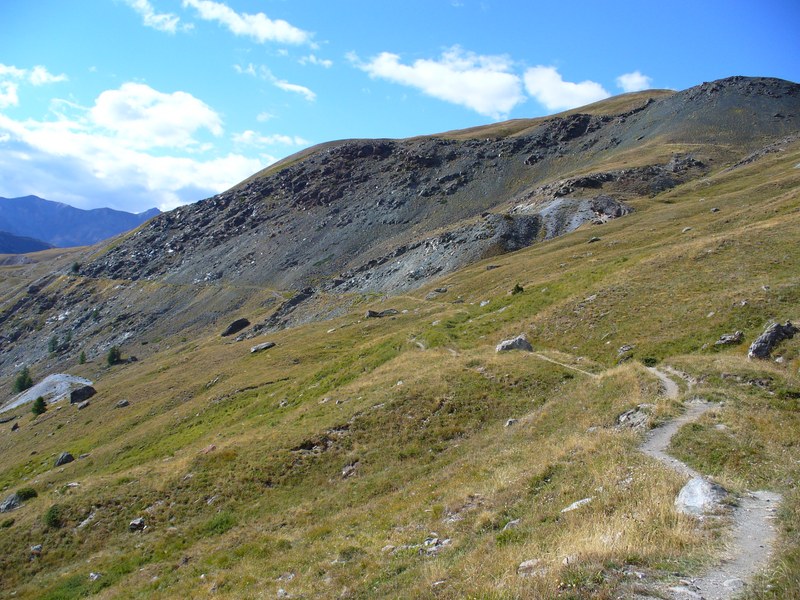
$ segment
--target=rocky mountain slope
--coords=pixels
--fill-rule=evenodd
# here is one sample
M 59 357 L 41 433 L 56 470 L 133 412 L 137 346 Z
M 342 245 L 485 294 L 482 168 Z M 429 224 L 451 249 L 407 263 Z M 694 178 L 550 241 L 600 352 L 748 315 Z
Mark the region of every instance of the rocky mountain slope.
M 26 196 L 17 198 L 0 198 L 0 231 L 6 231 L 19 236 L 31 237 L 42 240 L 53 246 L 60 247 L 85 246 L 91 245 L 137 227 L 161 212 L 156 208 L 137 214 L 105 208 L 86 210 L 80 209 L 64 204 L 50 201 L 34 196 Z
M 23 404 L 0 415 L 0 595 L 18 598 L 508 598 L 624 598 L 674 600 L 700 594 L 721 579 L 725 598 L 741 589 L 747 600 L 796 598 L 800 585 L 800 376 L 800 336 L 784 337 L 761 358 L 748 359 L 748 348 L 772 322 L 800 321 L 800 138 L 797 134 L 798 85 L 775 80 L 734 78 L 683 91 L 627 95 L 546 119 L 522 120 L 419 139 L 335 142 L 302 152 L 212 199 L 171 212 L 101 248 L 42 251 L 0 271 L 0 400 L 10 401 L 17 372 L 27 365 L 35 385 L 56 372 L 89 380 L 97 393 L 76 405 L 58 400 L 37 417 Z M 754 552 L 769 566 L 758 578 L 725 557 L 740 545 L 739 525 L 754 496 L 781 505 L 761 511 L 776 528 Z M 687 472 L 703 476 L 726 498 L 693 517 L 679 508 Z M 503 353 L 496 347 L 522 333 L 531 345 Z M 309 252 L 335 242 L 328 255 Z

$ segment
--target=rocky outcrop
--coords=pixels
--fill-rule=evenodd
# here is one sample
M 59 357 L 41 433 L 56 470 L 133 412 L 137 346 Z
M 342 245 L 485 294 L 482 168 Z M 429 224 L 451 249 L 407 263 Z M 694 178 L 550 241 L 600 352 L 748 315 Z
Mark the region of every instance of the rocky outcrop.
M 748 357 L 752 359 L 768 359 L 773 349 L 777 344 L 786 339 L 791 339 L 800 330 L 788 320 L 783 326 L 779 323 L 774 323 L 768 326 L 764 332 L 752 343 L 748 351 Z
M 738 330 L 731 334 L 723 334 L 714 344 L 715 346 L 726 345 L 734 345 L 738 344 L 742 342 L 744 338 L 743 332 Z
M 525 334 L 520 334 L 520 335 L 512 339 L 501 341 L 496 347 L 496 352 L 503 352 L 517 350 L 532 352 L 533 348 L 526 338 Z
M 62 452 L 58 457 L 55 462 L 54 466 L 57 467 L 62 466 L 71 462 L 75 460 L 72 454 L 68 452 Z
M 247 327 L 251 324 L 249 320 L 245 318 L 241 318 L 232 322 L 228 326 L 221 334 L 222 337 L 226 337 L 237 333 L 241 331 Z
M 0 505 L 0 513 L 9 512 L 16 509 L 20 507 L 22 502 L 18 494 L 14 493 L 5 498 Z
M 81 404 L 85 402 L 96 394 L 96 391 L 94 387 L 87 385 L 74 390 L 70 394 L 70 404 Z

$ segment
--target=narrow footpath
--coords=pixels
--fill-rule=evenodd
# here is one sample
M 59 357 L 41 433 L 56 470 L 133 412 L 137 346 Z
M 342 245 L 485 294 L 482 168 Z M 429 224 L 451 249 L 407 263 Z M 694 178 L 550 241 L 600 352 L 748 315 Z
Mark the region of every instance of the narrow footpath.
M 726 600 L 734 598 L 745 588 L 755 575 L 768 565 L 776 537 L 775 516 L 782 497 L 778 494 L 766 491 L 755 491 L 740 497 L 731 515 L 732 529 L 728 544 L 720 563 L 701 576 L 682 580 L 679 585 L 659 590 L 658 596 L 637 595 L 639 599 L 668 597 L 674 600 Z M 640 449 L 645 454 L 654 458 L 680 474 L 690 478 L 700 476 L 698 472 L 666 452 L 672 437 L 682 426 L 695 420 L 716 405 L 700 400 L 687 403 L 687 411 L 681 416 L 649 432 Z M 679 394 L 679 386 L 665 372 L 656 368 L 648 369 L 661 381 L 664 396 L 675 400 Z

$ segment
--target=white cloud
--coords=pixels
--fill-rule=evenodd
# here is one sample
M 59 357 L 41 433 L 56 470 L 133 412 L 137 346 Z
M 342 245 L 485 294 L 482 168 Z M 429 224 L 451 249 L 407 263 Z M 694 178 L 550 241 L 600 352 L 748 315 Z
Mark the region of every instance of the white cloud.
M 316 98 L 316 95 L 313 91 L 306 87 L 298 84 L 294 84 L 284 80 L 276 79 L 273 80 L 273 84 L 280 89 L 286 91 L 299 94 L 305 97 L 309 102 L 313 102 Z
M 65 74 L 55 75 L 52 74 L 43 66 L 37 64 L 29 74 L 29 82 L 35 86 L 66 81 L 69 80 Z
M 158 13 L 152 5 L 149 0 L 124 0 L 126 4 L 132 8 L 142 17 L 144 25 L 163 32 L 174 34 L 178 29 L 180 18 L 176 15 L 172 13 Z M 182 27 L 184 30 L 193 28 L 190 24 Z
M 229 29 L 234 35 L 249 37 L 260 43 L 273 42 L 296 44 L 310 43 L 312 34 L 296 27 L 284 20 L 272 20 L 263 13 L 252 14 L 238 13 L 222 2 L 215 2 L 211 0 L 183 0 L 183 7 L 193 7 L 202 19 L 209 21 L 215 21 Z
M 585 105 L 611 96 L 600 84 L 589 80 L 578 83 L 565 81 L 555 67 L 537 66 L 526 70 L 524 77 L 526 91 L 549 110 L 563 110 Z
M 360 62 L 355 54 L 349 53 L 348 59 L 372 77 L 386 80 L 415 88 L 432 97 L 466 107 L 489 117 L 500 118 L 508 113 L 518 104 L 525 100 L 519 76 L 511 72 L 512 64 L 508 57 L 479 55 L 455 46 L 443 53 L 439 60 L 419 59 L 408 65 L 401 63 L 400 56 L 385 51 L 364 64 Z
M 193 136 L 198 130 L 206 129 L 216 136 L 223 134 L 222 122 L 218 114 L 203 102 L 186 92 L 162 93 L 144 84 L 136 83 L 125 83 L 118 89 L 105 91 L 99 95 L 90 113 L 93 123 L 114 133 L 116 137 L 131 146 L 143 149 L 157 147 L 176 147 L 185 148 L 197 144 Z
M 20 69 L 14 66 L 6 65 L 0 63 L 0 77 L 18 79 L 22 78 L 26 75 L 27 71 L 23 69 Z
M 0 108 L 5 108 L 11 106 L 16 106 L 19 104 L 18 89 L 18 84 L 11 81 L 0 81 Z
M 156 205 L 163 210 L 221 192 L 263 168 L 264 160 L 235 153 L 219 156 L 208 156 L 214 147 L 194 139 L 194 135 L 206 130 L 215 136 L 223 133 L 221 122 L 217 114 L 201 101 L 183 92 L 164 94 L 141 84 L 124 84 L 119 89 L 102 92 L 90 110 L 68 102 L 53 102 L 58 111 L 54 120 L 15 120 L 0 113 L 0 188 L 8 195 L 34 194 L 88 208 L 111 205 L 125 210 L 140 211 Z
M 246 74 L 255 77 L 259 77 L 271 83 L 276 87 L 282 90 L 299 94 L 305 97 L 308 101 L 313 102 L 316 98 L 316 93 L 309 89 L 308 87 L 282 80 L 278 78 L 266 67 L 262 65 L 256 68 L 251 62 L 246 67 L 236 64 L 234 68 L 238 74 Z
M 310 142 L 299 136 L 292 136 L 280 134 L 272 134 L 264 136 L 259 133 L 252 130 L 246 130 L 243 132 L 234 134 L 232 138 L 234 142 L 242 145 L 265 146 L 278 145 L 299 146 L 308 145 Z
M 265 122 L 275 117 L 276 116 L 271 113 L 265 111 L 260 113 L 259 113 L 256 118 L 258 122 Z
M 321 59 L 313 54 L 308 55 L 299 59 L 300 64 L 304 65 L 308 64 L 320 66 L 327 68 L 332 67 L 333 63 L 330 59 Z
M 652 82 L 652 78 L 643 74 L 637 70 L 633 72 L 624 74 L 616 78 L 616 85 L 625 92 L 634 92 L 644 90 L 651 88 Z

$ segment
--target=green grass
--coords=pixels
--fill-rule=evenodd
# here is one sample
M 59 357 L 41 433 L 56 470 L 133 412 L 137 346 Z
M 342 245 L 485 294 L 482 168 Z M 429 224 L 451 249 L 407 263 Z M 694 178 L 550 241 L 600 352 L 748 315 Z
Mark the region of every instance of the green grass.
M 745 346 L 714 347 L 718 335 L 740 329 L 750 342 L 770 319 L 797 319 L 800 302 L 800 173 L 797 147 L 748 167 L 682 186 L 660 197 L 635 199 L 636 214 L 493 260 L 493 271 L 481 263 L 431 284 L 449 291 L 430 302 L 425 289 L 386 301 L 404 313 L 385 319 L 362 319 L 377 298 L 353 299 L 353 310 L 329 322 L 313 323 L 274 334 L 275 349 L 251 356 L 248 342 L 222 341 L 216 327 L 196 334 L 183 332 L 148 345 L 145 359 L 111 368 L 83 365 L 97 379 L 98 395 L 84 411 L 50 410 L 36 421 L 26 413 L 19 432 L 0 430 L 0 489 L 4 495 L 28 487 L 38 492 L 0 526 L 0 591 L 18 598 L 141 598 L 273 596 L 280 587 L 297 597 L 398 598 L 614 598 L 635 586 L 625 567 L 635 566 L 654 578 L 692 574 L 715 559 L 724 542 L 717 529 L 701 527 L 674 512 L 673 501 L 684 480 L 638 453 L 639 434 L 615 428 L 617 415 L 642 403 L 652 403 L 657 421 L 679 413 L 680 405 L 658 396 L 658 384 L 641 363 L 674 365 L 696 378 L 695 394 L 721 403 L 673 439 L 673 453 L 735 491 L 763 487 L 785 493 L 774 570 L 751 588 L 751 598 L 792 598 L 800 576 L 800 500 L 794 486 L 800 475 L 800 339 L 785 342 L 778 350 L 785 362 L 748 362 Z M 565 368 L 526 353 L 495 354 L 496 343 L 524 331 L 540 355 L 567 364 Z M 516 566 L 536 557 L 548 571 L 541 577 L 519 578 Z M 55 469 L 52 460 L 63 450 L 89 456 Z M 633 359 L 618 366 L 618 347 L 633 344 Z M 452 540 L 437 553 L 427 553 L 426 539 Z M 574 512 L 562 513 L 563 507 L 588 496 L 594 500 Z M 129 532 L 130 519 L 145 517 L 145 532 Z M 42 556 L 31 560 L 27 548 L 42 543 Z M 123 397 L 131 402 L 125 410 L 112 408 Z M 586 240 L 599 231 L 601 241 L 587 246 Z

